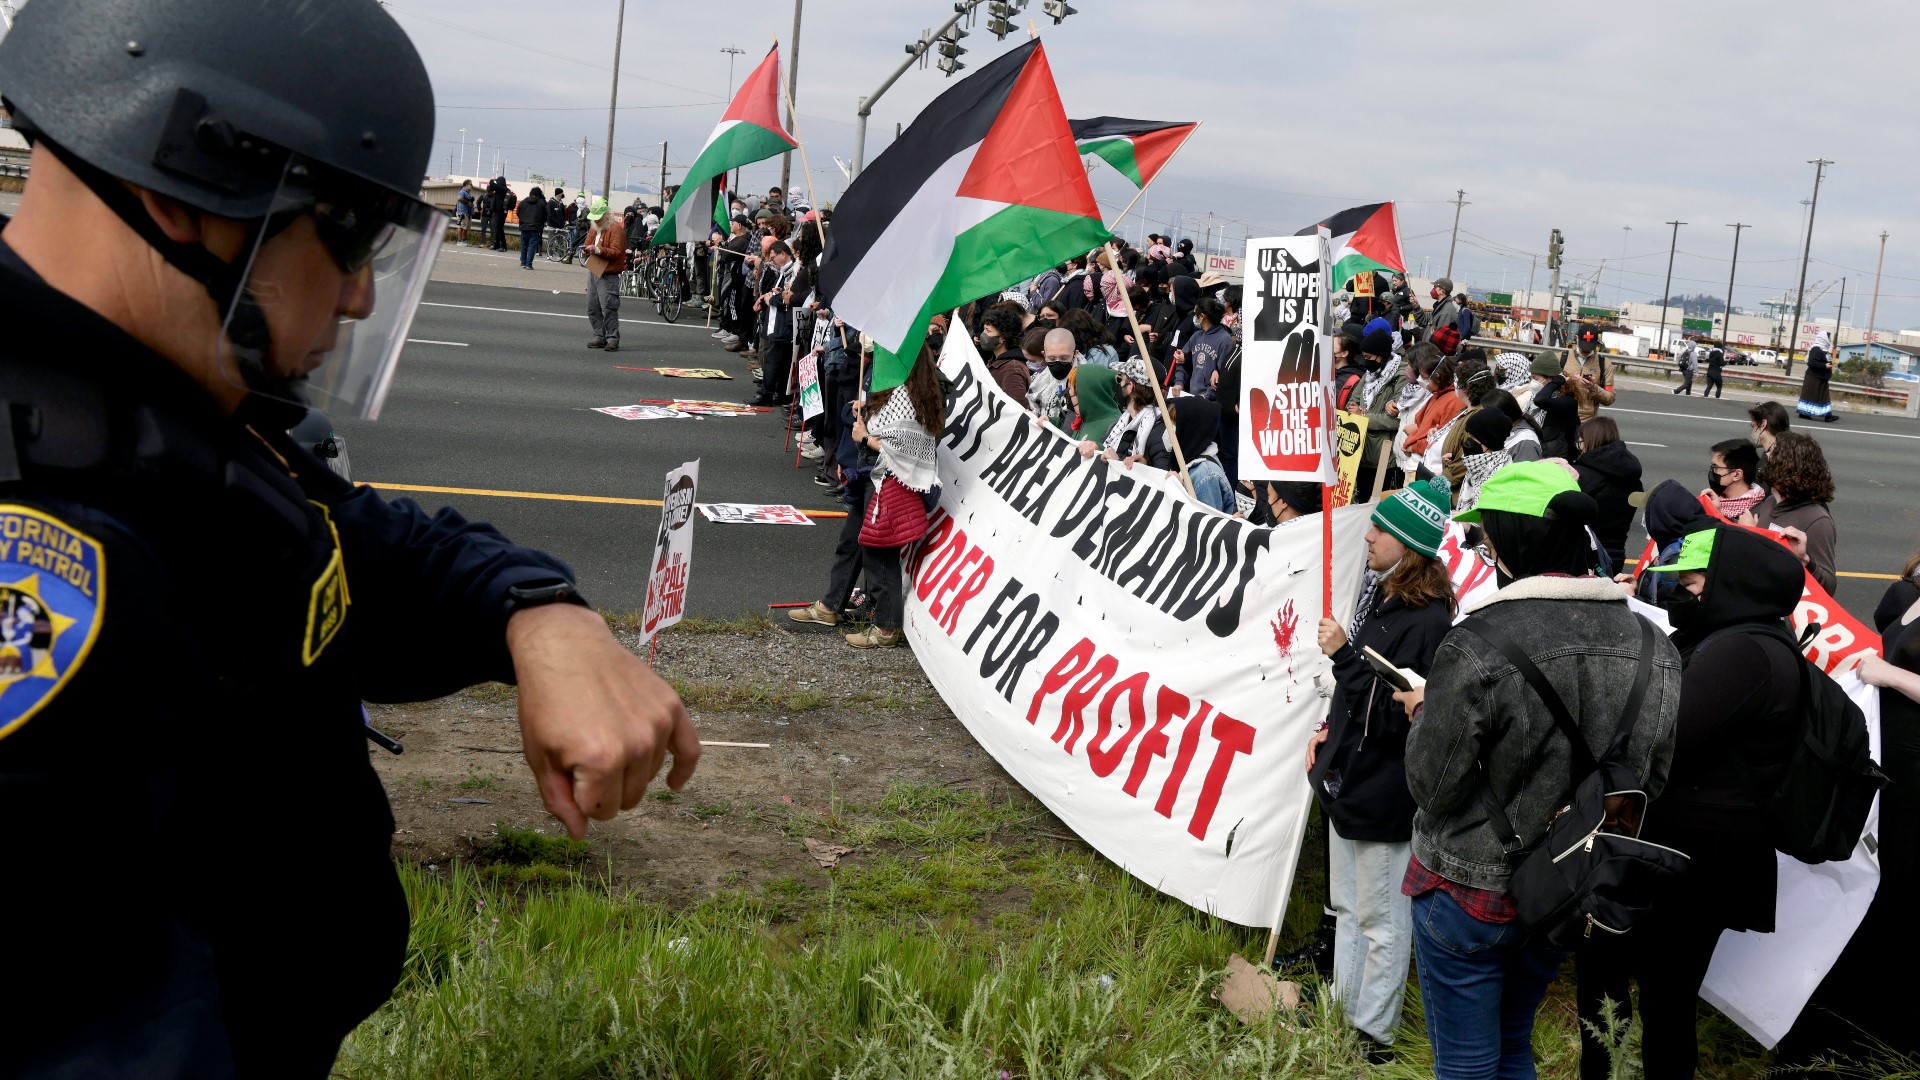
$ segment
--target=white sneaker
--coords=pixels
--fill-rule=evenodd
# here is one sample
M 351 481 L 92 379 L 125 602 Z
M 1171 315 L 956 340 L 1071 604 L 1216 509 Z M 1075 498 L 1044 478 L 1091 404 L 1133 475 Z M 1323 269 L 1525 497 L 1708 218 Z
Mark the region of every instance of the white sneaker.
M 727 336 L 727 332 L 722 329 L 717 329 L 709 336 L 717 341 L 723 339 Z
M 738 343 L 740 339 L 737 335 L 728 333 L 719 339 L 724 346 L 731 346 Z
M 800 455 L 809 460 L 821 460 L 825 455 L 824 450 L 816 444 L 809 443 L 800 450 Z

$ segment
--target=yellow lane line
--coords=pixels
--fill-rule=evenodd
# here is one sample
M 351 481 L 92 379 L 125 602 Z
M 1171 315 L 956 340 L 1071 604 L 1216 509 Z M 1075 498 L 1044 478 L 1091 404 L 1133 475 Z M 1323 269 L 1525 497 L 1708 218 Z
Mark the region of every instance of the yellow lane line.
M 662 500 L 502 490 L 399 484 L 370 481 L 360 481 L 380 490 L 494 497 L 652 507 L 662 507 Z M 847 516 L 845 512 L 800 510 L 805 516 L 824 519 L 842 519 Z

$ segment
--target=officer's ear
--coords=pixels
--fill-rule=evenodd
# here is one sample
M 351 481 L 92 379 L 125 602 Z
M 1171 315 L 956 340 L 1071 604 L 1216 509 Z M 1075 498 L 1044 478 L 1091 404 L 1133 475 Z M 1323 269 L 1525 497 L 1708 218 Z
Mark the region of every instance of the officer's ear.
M 169 239 L 181 244 L 195 244 L 201 242 L 203 237 L 201 212 L 167 196 L 137 186 L 127 185 L 141 201 L 148 214 Z

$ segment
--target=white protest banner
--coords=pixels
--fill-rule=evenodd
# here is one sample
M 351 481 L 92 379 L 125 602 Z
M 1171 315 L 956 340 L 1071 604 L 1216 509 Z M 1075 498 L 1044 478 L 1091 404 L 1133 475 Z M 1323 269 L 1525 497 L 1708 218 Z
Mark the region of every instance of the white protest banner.
M 1331 368 L 1323 325 L 1325 297 L 1325 238 L 1316 235 L 1252 239 L 1248 244 L 1249 281 L 1244 296 L 1239 478 L 1332 483 L 1334 476 L 1328 450 L 1327 381 Z
M 1876 797 L 1862 837 L 1848 861 L 1810 865 L 1776 852 L 1777 872 L 1775 931 L 1769 934 L 1727 931 L 1722 934 L 1701 990 L 1701 996 L 1770 1049 L 1787 1034 L 1864 919 L 1880 881 L 1877 847 L 1880 801 Z M 1882 761 L 1878 689 L 1867 687 L 1853 671 L 1837 678 L 1866 716 L 1873 759 Z
M 679 622 L 684 615 L 693 533 L 691 523 L 696 500 L 699 464 L 697 459 L 667 473 L 660 524 L 652 557 L 641 632 L 642 641 L 650 639 L 655 633 Z
M 801 409 L 802 422 L 824 414 L 823 398 L 818 376 L 818 351 L 805 354 L 799 360 L 799 402 Z
M 937 452 L 941 495 L 925 540 L 908 554 L 905 628 L 920 664 L 957 717 L 1008 772 L 1100 853 L 1158 890 L 1238 924 L 1273 926 L 1290 890 L 1310 796 L 1303 749 L 1327 710 L 1313 679 L 1328 667 L 1315 642 L 1321 583 L 1321 528 L 1311 517 L 1277 528 L 1258 527 L 1197 503 L 1171 473 L 1080 457 L 1073 442 L 1035 420 L 994 384 L 965 333 L 947 337 L 941 366 L 954 383 L 950 415 Z M 1350 609 L 1360 570 L 1368 506 L 1335 512 L 1341 611 Z

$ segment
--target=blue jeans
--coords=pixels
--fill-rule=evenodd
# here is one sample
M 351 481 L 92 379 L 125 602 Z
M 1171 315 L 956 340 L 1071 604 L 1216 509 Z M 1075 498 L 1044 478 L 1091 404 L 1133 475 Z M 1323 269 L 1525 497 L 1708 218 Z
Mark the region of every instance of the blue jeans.
M 1535 1014 L 1566 953 L 1535 942 L 1520 923 L 1484 923 L 1465 913 L 1446 891 L 1437 889 L 1412 899 L 1415 955 L 1428 1034 L 1433 1049 L 1436 1080 L 1534 1080 L 1536 1073 L 1531 1043 Z
M 521 264 L 525 268 L 532 268 L 535 257 L 540 253 L 543 234 L 541 230 L 520 229 L 521 240 L 520 255 Z

